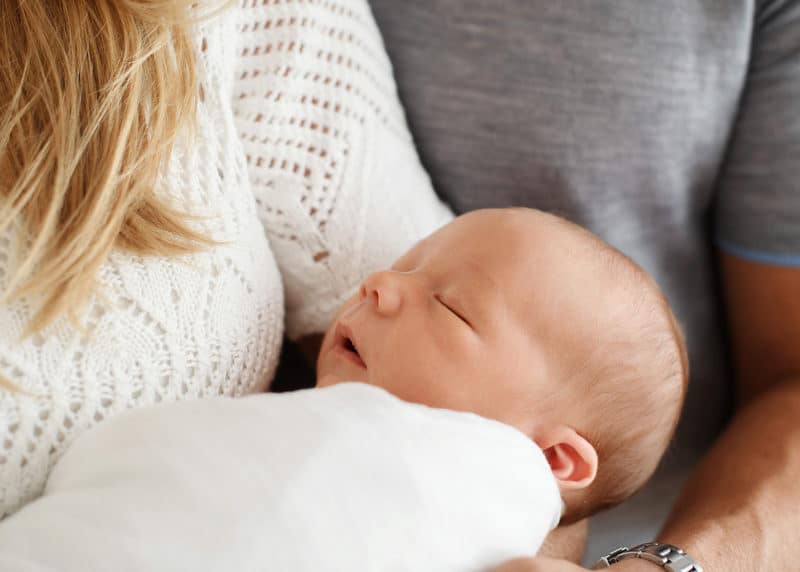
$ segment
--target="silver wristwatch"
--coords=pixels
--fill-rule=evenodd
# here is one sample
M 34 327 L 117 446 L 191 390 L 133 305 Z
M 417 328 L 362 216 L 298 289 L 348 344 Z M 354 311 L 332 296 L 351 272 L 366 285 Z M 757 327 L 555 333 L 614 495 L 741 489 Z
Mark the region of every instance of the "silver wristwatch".
M 598 561 L 594 566 L 594 570 L 608 568 L 613 564 L 629 558 L 639 558 L 654 563 L 669 572 L 703 572 L 703 568 L 682 550 L 672 545 L 651 542 L 638 545 L 631 548 L 625 547 L 620 547 Z

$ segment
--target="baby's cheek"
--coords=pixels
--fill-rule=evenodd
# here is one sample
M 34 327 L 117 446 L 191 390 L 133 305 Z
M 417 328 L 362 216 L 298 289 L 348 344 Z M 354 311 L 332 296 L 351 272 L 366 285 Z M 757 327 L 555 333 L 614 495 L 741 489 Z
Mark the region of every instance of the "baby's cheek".
M 454 389 L 450 385 L 456 380 L 455 370 L 445 357 L 438 353 L 431 346 L 425 347 L 419 346 L 405 354 L 395 353 L 389 354 L 379 371 L 369 372 L 380 380 L 376 383 L 402 399 L 410 402 L 423 404 L 433 407 L 448 407 Z
M 470 368 L 476 363 L 480 363 L 483 358 L 479 339 L 474 332 L 466 327 L 459 327 L 438 335 L 432 340 L 431 351 L 435 353 L 435 359 L 444 361 L 448 366 L 455 367 L 459 369 Z

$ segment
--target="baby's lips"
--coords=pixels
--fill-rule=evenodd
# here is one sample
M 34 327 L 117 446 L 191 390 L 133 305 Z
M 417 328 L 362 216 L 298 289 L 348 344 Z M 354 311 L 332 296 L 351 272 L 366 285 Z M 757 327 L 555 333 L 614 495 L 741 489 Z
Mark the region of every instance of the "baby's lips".
M 341 321 L 338 321 L 335 331 L 335 345 L 343 348 L 354 356 L 366 370 L 367 366 L 366 363 L 362 355 L 359 343 L 356 339 L 352 329 L 349 325 Z M 350 345 L 355 351 L 349 348 Z

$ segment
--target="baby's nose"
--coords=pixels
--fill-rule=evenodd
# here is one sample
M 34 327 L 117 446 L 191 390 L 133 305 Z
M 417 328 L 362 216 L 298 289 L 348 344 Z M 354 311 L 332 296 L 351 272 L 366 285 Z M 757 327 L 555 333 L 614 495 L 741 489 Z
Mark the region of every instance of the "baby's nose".
M 378 313 L 384 315 L 388 316 L 396 314 L 401 308 L 403 301 L 402 291 L 399 279 L 399 273 L 392 271 L 382 271 L 371 274 L 365 279 L 360 288 L 360 295 L 361 299 L 370 299 Z

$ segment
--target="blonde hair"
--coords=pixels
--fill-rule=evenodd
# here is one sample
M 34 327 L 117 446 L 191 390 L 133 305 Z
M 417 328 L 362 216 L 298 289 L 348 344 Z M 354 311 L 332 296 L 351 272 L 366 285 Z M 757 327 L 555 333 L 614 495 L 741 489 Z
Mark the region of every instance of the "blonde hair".
M 42 295 L 43 303 L 27 326 L 26 335 L 43 328 L 64 312 L 72 319 L 94 289 L 97 272 L 114 247 L 145 255 L 171 255 L 193 251 L 210 242 L 188 225 L 188 217 L 155 193 L 177 136 L 192 123 L 198 102 L 193 27 L 199 13 L 196 0 L 1 0 L 0 5 L 0 137 L 0 232 L 20 220 L 25 233 L 20 264 L 12 270 L 5 302 L 27 295 Z

